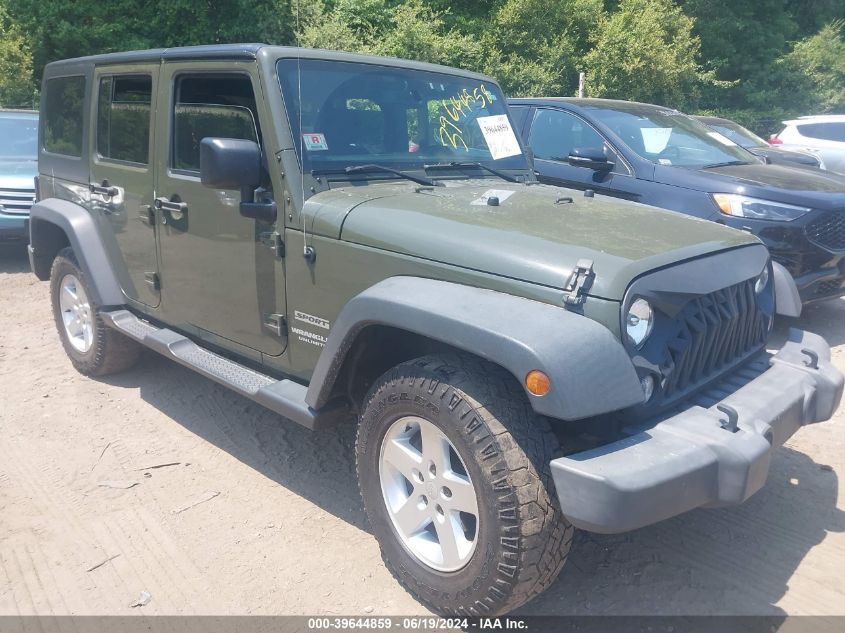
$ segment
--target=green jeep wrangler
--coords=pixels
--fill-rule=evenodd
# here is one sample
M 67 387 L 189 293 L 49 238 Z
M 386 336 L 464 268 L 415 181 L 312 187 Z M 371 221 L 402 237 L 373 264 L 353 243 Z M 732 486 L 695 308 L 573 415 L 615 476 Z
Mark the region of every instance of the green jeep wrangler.
M 128 52 L 61 61 L 46 66 L 42 91 L 37 200 L 31 211 L 30 261 L 37 278 L 49 281 L 56 326 L 69 359 L 82 374 L 97 376 L 129 368 L 146 346 L 305 426 L 319 430 L 349 420 L 357 424 L 357 470 L 364 506 L 387 567 L 412 594 L 434 611 L 446 614 L 498 614 L 517 608 L 550 585 L 565 562 L 575 528 L 607 533 L 631 530 L 701 506 L 741 503 L 764 485 L 773 451 L 803 425 L 829 419 L 839 402 L 844 384 L 823 338 L 796 329 L 776 354 L 765 351 L 774 313 L 773 277 L 767 251 L 752 235 L 616 199 L 540 185 L 512 126 L 502 91 L 491 78 L 435 65 L 333 52 L 258 45 L 228 45 Z

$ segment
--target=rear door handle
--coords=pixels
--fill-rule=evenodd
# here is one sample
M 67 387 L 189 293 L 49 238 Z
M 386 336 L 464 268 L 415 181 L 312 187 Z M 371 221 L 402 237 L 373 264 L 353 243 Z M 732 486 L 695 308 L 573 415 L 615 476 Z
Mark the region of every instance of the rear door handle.
M 118 187 L 109 185 L 108 180 L 103 180 L 101 185 L 94 183 L 89 183 L 89 192 L 99 194 L 109 197 L 114 197 L 118 195 L 119 191 Z

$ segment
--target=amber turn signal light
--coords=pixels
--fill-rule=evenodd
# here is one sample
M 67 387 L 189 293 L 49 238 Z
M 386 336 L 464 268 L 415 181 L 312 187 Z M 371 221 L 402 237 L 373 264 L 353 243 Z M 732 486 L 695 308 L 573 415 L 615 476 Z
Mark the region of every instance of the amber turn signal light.
M 550 378 L 545 373 L 539 370 L 532 370 L 525 376 L 525 386 L 530 393 L 536 396 L 545 396 L 550 390 L 551 385 Z

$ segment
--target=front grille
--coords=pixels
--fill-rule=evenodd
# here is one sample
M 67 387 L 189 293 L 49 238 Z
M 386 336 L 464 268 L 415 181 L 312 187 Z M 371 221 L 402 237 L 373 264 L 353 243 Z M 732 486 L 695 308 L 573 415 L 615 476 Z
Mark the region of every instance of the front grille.
M 806 225 L 806 232 L 808 239 L 820 246 L 827 249 L 836 251 L 845 250 L 845 210 L 822 213 L 819 217 Z
M 815 296 L 824 296 L 836 294 L 841 290 L 841 280 L 830 280 L 819 283 L 815 290 Z
M 768 332 L 768 317 L 759 310 L 754 289 L 754 279 L 750 279 L 733 286 L 690 300 L 668 326 L 664 357 L 661 369 L 665 378 L 661 384 L 664 403 L 683 396 L 714 379 L 764 347 Z
M 35 194 L 34 189 L 0 189 L 0 212 L 11 214 L 28 214 L 34 202 Z

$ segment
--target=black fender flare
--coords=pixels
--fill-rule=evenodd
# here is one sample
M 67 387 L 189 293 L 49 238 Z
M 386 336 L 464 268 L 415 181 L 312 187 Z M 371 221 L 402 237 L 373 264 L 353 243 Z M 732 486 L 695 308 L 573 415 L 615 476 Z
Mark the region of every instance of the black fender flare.
M 496 291 L 430 279 L 402 276 L 383 280 L 352 298 L 343 308 L 332 328 L 314 371 L 305 400 L 316 410 L 327 404 L 340 369 L 358 334 L 370 325 L 387 325 L 427 337 L 486 359 L 506 369 L 524 386 L 524 378 L 529 371 L 539 369 L 551 377 L 552 389 L 542 398 L 525 391 L 536 413 L 555 418 L 573 420 L 618 410 L 642 402 L 643 394 L 637 374 L 624 347 L 608 329 L 599 323 L 560 307 Z
M 113 270 L 105 248 L 100 238 L 94 219 L 86 209 L 72 202 L 55 198 L 50 198 L 35 203 L 30 212 L 30 256 L 33 269 L 42 280 L 45 267 L 48 272 L 55 256 L 53 231 L 45 226 L 50 225 L 61 230 L 65 235 L 75 254 L 81 268 L 90 283 L 94 302 L 101 306 L 116 306 L 125 304 L 125 298 Z

